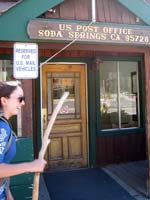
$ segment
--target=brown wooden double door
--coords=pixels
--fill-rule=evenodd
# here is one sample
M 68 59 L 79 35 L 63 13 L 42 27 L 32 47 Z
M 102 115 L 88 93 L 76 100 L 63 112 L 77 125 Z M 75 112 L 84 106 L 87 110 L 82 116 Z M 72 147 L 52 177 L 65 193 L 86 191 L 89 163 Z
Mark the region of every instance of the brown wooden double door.
M 88 155 L 87 132 L 87 121 L 86 98 L 86 68 L 84 64 L 47 64 L 42 67 L 42 121 L 43 133 L 46 126 L 51 117 L 52 113 L 60 98 L 65 91 L 69 91 L 69 95 L 58 115 L 50 135 L 51 142 L 50 143 L 46 154 L 46 158 L 48 162 L 48 167 L 53 169 L 62 168 L 71 168 L 86 167 L 88 164 Z

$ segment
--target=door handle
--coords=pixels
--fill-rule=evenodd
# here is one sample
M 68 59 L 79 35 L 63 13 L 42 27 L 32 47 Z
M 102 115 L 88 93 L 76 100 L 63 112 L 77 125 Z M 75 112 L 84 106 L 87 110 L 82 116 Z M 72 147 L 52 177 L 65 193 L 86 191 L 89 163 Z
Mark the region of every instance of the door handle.
M 44 107 L 42 110 L 42 117 L 43 129 L 47 124 L 47 111 Z
M 44 113 L 43 118 L 43 125 L 47 124 L 46 123 L 46 115 Z

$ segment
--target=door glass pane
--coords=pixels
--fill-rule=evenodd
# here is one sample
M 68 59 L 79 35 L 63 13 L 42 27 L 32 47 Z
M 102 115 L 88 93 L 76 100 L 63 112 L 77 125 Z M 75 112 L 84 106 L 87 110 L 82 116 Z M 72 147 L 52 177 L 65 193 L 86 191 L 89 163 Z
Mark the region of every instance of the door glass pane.
M 50 117 L 59 100 L 65 91 L 69 91 L 69 96 L 64 103 L 59 113 L 58 117 L 59 119 L 74 118 L 80 118 L 80 98 L 79 94 L 80 88 L 79 89 L 80 82 L 79 75 L 76 75 L 76 73 L 48 73 L 47 79 L 48 81 L 48 116 Z
M 106 61 L 100 65 L 100 100 L 101 126 L 102 129 L 118 128 L 119 126 L 119 122 L 118 115 L 119 117 L 118 110 L 118 98 L 117 93 L 118 89 L 117 72 L 117 62 L 107 61 Z
M 138 70 L 137 62 L 120 62 L 119 64 L 120 74 L 119 72 L 120 84 L 120 101 L 121 119 L 121 126 L 122 128 L 129 127 L 137 127 L 138 125 L 138 102 L 137 93 L 138 89 L 137 78 L 137 68 Z

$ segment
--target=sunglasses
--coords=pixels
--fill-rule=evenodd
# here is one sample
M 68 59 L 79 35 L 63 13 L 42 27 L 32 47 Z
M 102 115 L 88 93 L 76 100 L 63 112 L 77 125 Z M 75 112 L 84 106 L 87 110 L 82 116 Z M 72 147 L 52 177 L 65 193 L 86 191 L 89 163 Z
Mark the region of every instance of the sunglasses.
M 25 103 L 25 97 L 23 96 L 22 96 L 18 97 L 19 104 L 20 102 L 21 104 L 23 100 Z

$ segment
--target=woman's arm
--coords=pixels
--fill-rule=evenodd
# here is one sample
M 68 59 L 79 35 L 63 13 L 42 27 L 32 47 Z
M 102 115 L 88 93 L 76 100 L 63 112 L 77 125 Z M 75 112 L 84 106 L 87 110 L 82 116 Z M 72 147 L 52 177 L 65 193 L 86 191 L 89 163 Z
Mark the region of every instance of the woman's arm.
M 27 162 L 16 164 L 9 164 L 1 163 L 0 166 L 0 178 L 10 177 L 11 176 L 18 175 L 23 173 L 36 172 L 43 172 L 44 169 L 46 164 L 46 161 L 42 159 L 35 159 L 35 160 L 31 162 Z

